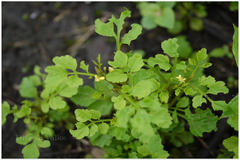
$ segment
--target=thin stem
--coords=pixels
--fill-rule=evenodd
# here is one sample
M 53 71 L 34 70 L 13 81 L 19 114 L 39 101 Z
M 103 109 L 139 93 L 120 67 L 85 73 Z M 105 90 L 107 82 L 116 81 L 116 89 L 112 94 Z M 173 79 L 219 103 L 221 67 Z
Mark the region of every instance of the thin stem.
M 72 72 L 69 74 L 75 74 L 87 76 L 95 76 L 96 74 L 89 73 L 77 72 Z
M 113 120 L 111 119 L 102 119 L 95 121 L 90 121 L 94 123 L 103 122 L 109 121 L 110 122 Z
M 131 100 L 133 99 L 124 93 L 120 91 L 119 90 L 119 94 L 121 94 L 130 104 L 136 108 L 140 108 L 141 107 L 137 106 L 135 102 L 133 101 L 135 100 Z

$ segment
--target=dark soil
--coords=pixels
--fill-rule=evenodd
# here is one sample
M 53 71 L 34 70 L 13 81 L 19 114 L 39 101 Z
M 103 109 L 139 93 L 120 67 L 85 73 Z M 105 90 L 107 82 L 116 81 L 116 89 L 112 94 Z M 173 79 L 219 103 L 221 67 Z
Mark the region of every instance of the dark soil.
M 51 59 L 55 56 L 70 54 L 79 60 L 83 59 L 92 66 L 91 60 L 96 58 L 97 54 L 101 53 L 104 66 L 107 65 L 107 60 L 113 59 L 114 43 L 107 38 L 99 36 L 90 30 L 96 18 L 105 17 L 109 18 L 112 14 L 119 15 L 125 6 L 132 11 L 132 18 L 128 19 L 129 23 L 135 22 L 140 23 L 141 16 L 136 8 L 136 3 L 92 3 L 88 2 L 76 3 L 46 3 L 42 2 L 30 3 L 2 2 L 2 7 L 2 101 L 7 100 L 11 105 L 14 104 L 20 105 L 22 99 L 18 92 L 18 87 L 23 77 L 32 74 L 34 65 L 38 65 L 44 68 L 48 65 L 52 64 Z M 204 20 L 204 29 L 199 32 L 187 30 L 180 34 L 186 35 L 194 50 L 203 48 L 207 48 L 208 52 L 215 48 L 220 47 L 225 44 L 231 47 L 232 41 L 233 29 L 232 24 L 238 25 L 238 13 L 229 11 L 227 3 L 214 2 L 206 3 L 208 10 L 208 15 Z M 51 148 L 41 150 L 41 158 L 65 158 L 84 157 L 88 154 L 94 153 L 96 157 L 100 156 L 101 151 L 96 148 L 91 146 L 87 140 L 77 141 L 66 131 L 60 129 L 56 131 L 56 136 L 51 141 L 52 145 Z M 216 157 L 219 152 L 223 139 L 235 134 L 234 130 L 227 125 L 226 120 L 222 119 L 218 124 L 218 131 L 207 134 L 200 140 L 196 139 L 194 146 L 181 147 L 182 157 L 212 158 Z M 9 116 L 7 122 L 2 128 L 2 158 L 18 158 L 22 157 L 21 151 L 22 147 L 15 142 L 16 136 L 22 135 L 25 129 L 24 123 L 20 121 L 16 124 L 12 123 L 13 117 Z M 135 41 L 131 45 L 130 49 L 142 49 L 147 53 L 146 57 L 156 54 L 161 50 L 160 45 L 161 42 L 173 36 L 164 29 L 159 27 L 149 31 L 144 30 L 142 35 Z M 214 76 L 218 80 L 222 80 L 226 82 L 228 77 L 231 76 L 238 80 L 238 69 L 234 60 L 225 58 L 211 58 L 213 66 L 206 70 L 206 74 Z M 238 91 L 238 86 L 232 87 L 228 95 L 220 95 L 216 98 L 228 101 L 236 95 Z M 86 79 L 85 84 L 91 84 L 91 81 Z M 206 143 L 209 148 L 204 147 L 202 140 Z M 90 71 L 94 72 L 94 68 L 91 66 Z M 56 4 L 60 4 L 59 8 Z

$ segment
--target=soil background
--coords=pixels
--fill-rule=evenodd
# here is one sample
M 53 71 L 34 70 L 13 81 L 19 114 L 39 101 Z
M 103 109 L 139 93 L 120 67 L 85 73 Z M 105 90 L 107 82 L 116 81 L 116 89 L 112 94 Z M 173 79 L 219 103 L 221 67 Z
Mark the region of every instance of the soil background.
M 2 2 L 2 101 L 8 101 L 11 105 L 14 104 L 20 105 L 22 99 L 18 92 L 21 79 L 25 76 L 33 74 L 33 69 L 34 65 L 38 65 L 42 68 L 52 64 L 51 59 L 55 56 L 70 54 L 78 60 L 82 59 L 92 66 L 91 59 L 95 60 L 98 53 L 101 53 L 103 63 L 106 67 L 108 60 L 112 59 L 115 45 L 110 39 L 97 35 L 94 31 L 94 20 L 101 17 L 110 18 L 112 14 L 119 15 L 125 6 L 132 11 L 132 17 L 127 20 L 130 24 L 134 22 L 140 23 L 141 17 L 135 3 L 128 2 L 122 3 L 99 2 L 97 3 L 84 2 L 60 3 L 38 2 L 30 3 Z M 184 31 L 179 35 L 185 35 L 195 51 L 202 48 L 207 48 L 208 52 L 215 48 L 220 47 L 225 44 L 231 48 L 232 43 L 233 29 L 232 24 L 238 25 L 238 12 L 231 12 L 228 7 L 229 3 L 212 2 L 207 4 L 208 16 L 203 19 L 204 25 L 204 29 L 199 32 L 188 30 Z M 47 149 L 42 149 L 40 154 L 41 158 L 71 158 L 78 157 L 82 158 L 90 154 L 94 157 L 102 157 L 102 151 L 96 147 L 91 146 L 86 138 L 80 141 L 75 140 L 67 131 L 60 129 L 51 141 L 51 147 Z M 218 131 L 207 134 L 201 139 L 196 139 L 194 145 L 187 146 L 180 148 L 181 152 L 178 157 L 213 158 L 219 154 L 223 139 L 237 134 L 223 119 L 218 124 Z M 24 122 L 12 123 L 13 116 L 8 116 L 6 124 L 2 126 L 2 158 L 18 158 L 22 157 L 21 150 L 23 146 L 16 144 L 16 137 L 22 135 L 25 129 Z M 158 27 L 152 30 L 144 30 L 140 37 L 132 43 L 130 49 L 143 49 L 146 53 L 146 58 L 157 54 L 161 50 L 160 45 L 162 41 L 175 36 L 168 33 L 166 29 Z M 231 76 L 238 80 L 238 69 L 235 63 L 234 59 L 224 58 L 210 58 L 213 66 L 206 70 L 206 75 L 212 75 L 218 80 L 227 82 L 227 78 Z M 220 95 L 216 98 L 228 101 L 236 95 L 238 91 L 238 85 L 231 88 L 228 95 Z M 85 84 L 91 84 L 91 81 L 85 79 Z M 90 71 L 94 73 L 94 68 L 90 66 Z M 165 146 L 169 148 L 172 146 Z

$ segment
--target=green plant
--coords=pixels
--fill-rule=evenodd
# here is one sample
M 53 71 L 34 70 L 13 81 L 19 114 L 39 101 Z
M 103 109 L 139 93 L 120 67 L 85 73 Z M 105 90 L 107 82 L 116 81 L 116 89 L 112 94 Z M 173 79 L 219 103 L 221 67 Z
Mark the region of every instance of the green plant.
M 207 13 L 205 5 L 201 3 L 185 2 L 158 2 L 154 3 L 140 2 L 137 6 L 142 16 L 141 24 L 142 24 L 144 28 L 148 29 L 152 29 L 158 26 L 168 29 L 168 33 L 169 32 L 173 34 L 177 34 L 188 28 L 188 24 L 192 30 L 199 31 L 203 29 L 203 25 L 202 18 L 206 17 Z
M 131 51 L 124 53 L 121 49 L 121 45 L 128 45 L 140 35 L 142 30 L 142 26 L 138 24 L 132 24 L 130 30 L 124 34 L 121 33 L 125 19 L 132 14 L 127 9 L 121 13 L 119 20 L 113 15 L 106 24 L 98 19 L 95 22 L 95 32 L 103 36 L 112 37 L 116 40 L 116 49 L 113 61 L 108 62 L 109 68 L 102 66 L 100 54 L 97 58 L 97 61 L 94 61 L 96 73 L 90 73 L 87 65 L 82 60 L 78 68 L 77 60 L 68 55 L 53 58 L 54 65 L 48 66 L 45 70 L 48 74 L 44 77 L 39 71 L 35 74 L 41 74 L 43 82 L 43 89 L 40 96 L 37 96 L 36 86 L 38 86 L 34 79 L 28 77 L 27 84 L 23 78 L 19 93 L 24 97 L 29 98 L 34 98 L 33 101 L 25 101 L 20 110 L 15 107 L 11 108 L 5 101 L 2 110 L 4 123 L 8 113 L 22 113 L 20 118 L 30 119 L 31 123 L 27 123 L 29 132 L 37 136 L 33 138 L 27 134 L 24 139 L 31 139 L 24 142 L 17 140 L 18 143 L 26 145 L 23 150 L 24 158 L 39 157 L 38 147 L 47 147 L 50 145 L 48 140 L 41 141 L 37 139 L 43 136 L 51 134 L 48 130 L 55 127 L 55 123 L 48 124 L 51 116 L 55 116 L 57 112 L 62 111 L 64 115 L 68 115 L 66 121 L 71 124 L 71 116 L 67 102 L 70 100 L 75 104 L 84 107 L 83 109 L 78 108 L 74 112 L 76 121 L 74 130 L 70 124 L 68 128 L 71 134 L 77 139 L 88 137 L 92 145 L 99 146 L 105 150 L 105 157 L 154 158 L 168 158 L 169 152 L 163 148 L 165 143 L 169 142 L 178 147 L 194 142 L 194 137 L 202 137 L 205 132 L 217 131 L 216 125 L 219 119 L 227 117 L 229 125 L 236 129 L 238 128 L 237 121 L 237 96 L 229 103 L 219 100 L 215 100 L 208 95 L 217 95 L 220 93 L 228 94 L 228 89 L 223 81 L 217 81 L 211 76 L 205 76 L 203 72 L 205 68 L 207 68 L 211 66 L 207 52 L 204 48 L 192 54 L 191 48 L 184 37 L 171 38 L 161 43 L 163 52 L 147 59 L 143 59 L 141 54 Z M 83 84 L 83 79 L 78 76 L 86 76 L 90 78 L 94 78 L 94 88 Z M 223 111 L 222 117 L 215 116 L 211 109 Z M 229 150 L 229 145 L 232 141 L 227 139 L 224 146 Z M 35 116 L 42 120 L 35 122 Z M 46 121 L 42 122 L 43 117 L 48 117 Z M 42 127 L 48 127 L 48 129 L 44 132 Z M 206 109 L 202 108 L 203 104 L 208 107 Z M 189 125 L 189 130 L 184 127 Z M 185 49 L 189 51 L 186 55 Z M 55 113 L 50 116 L 50 112 Z M 60 118 L 60 123 L 64 120 Z M 32 139 L 32 143 L 28 144 Z

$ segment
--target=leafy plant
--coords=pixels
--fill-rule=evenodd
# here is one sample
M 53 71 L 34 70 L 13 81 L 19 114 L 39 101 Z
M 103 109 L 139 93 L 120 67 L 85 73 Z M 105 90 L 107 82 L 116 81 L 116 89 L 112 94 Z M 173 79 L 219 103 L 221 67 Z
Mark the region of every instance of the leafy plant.
M 65 121 L 71 127 L 67 127 L 72 136 L 78 139 L 88 137 L 92 145 L 100 147 L 105 150 L 105 157 L 152 158 L 166 158 L 170 156 L 168 152 L 165 148 L 165 145 L 168 141 L 177 147 L 195 142 L 193 137 L 202 137 L 204 133 L 217 130 L 217 123 L 219 119 L 228 117 L 228 124 L 237 130 L 237 96 L 230 103 L 220 100 L 215 100 L 208 95 L 228 94 L 228 89 L 223 81 L 216 81 L 214 77 L 204 75 L 204 69 L 210 67 L 209 57 L 205 48 L 193 53 L 191 48 L 184 37 L 171 38 L 162 42 L 161 45 L 163 52 L 144 60 L 141 53 L 131 51 L 125 54 L 121 49 L 121 45 L 128 45 L 140 35 L 142 31 L 142 26 L 138 24 L 132 24 L 130 30 L 124 34 L 122 32 L 125 19 L 131 16 L 131 12 L 126 9 L 118 19 L 114 15 L 105 23 L 98 19 L 95 22 L 95 32 L 103 36 L 112 37 L 116 40 L 116 48 L 113 61 L 108 61 L 109 67 L 107 68 L 102 66 L 100 54 L 97 58 L 97 61 L 94 61 L 96 73 L 89 73 L 89 67 L 83 60 L 78 64 L 75 58 L 68 55 L 53 58 L 54 65 L 49 66 L 45 69 L 47 76 L 43 75 L 37 68 L 33 79 L 30 77 L 24 78 L 20 86 L 20 92 L 21 96 L 33 99 L 23 101 L 21 108 L 13 107 L 11 109 L 7 102 L 3 103 L 2 111 L 3 115 L 3 122 L 6 122 L 6 116 L 11 113 L 18 118 L 24 118 L 24 122 L 28 125 L 26 136 L 21 138 L 17 138 L 17 143 L 26 145 L 22 151 L 25 158 L 39 157 L 38 147 L 50 147 L 49 141 L 40 139 L 54 136 L 53 129 L 58 122 Z M 68 103 L 69 100 L 78 106 L 85 107 L 76 109 L 74 113 L 76 120 L 74 129 L 72 126 L 71 116 Z M 80 76 L 86 76 L 90 78 L 94 78 L 94 88 L 83 84 L 83 80 Z M 218 118 L 212 111 L 220 110 L 224 113 Z M 229 149 L 232 139 L 224 141 L 225 147 Z M 43 89 L 39 97 L 36 87 L 42 85 Z M 236 152 L 235 148 L 229 150 Z M 185 128 L 189 125 L 189 129 Z
M 142 24 L 144 28 L 148 29 L 152 29 L 158 26 L 168 29 L 169 32 L 173 34 L 177 34 L 184 30 L 188 28 L 188 26 L 193 30 L 198 31 L 202 30 L 203 26 L 202 18 L 206 17 L 207 13 L 205 5 L 201 3 L 185 2 L 177 3 L 179 2 L 158 2 L 154 3 L 140 2 L 137 6 L 142 16 L 141 24 Z

